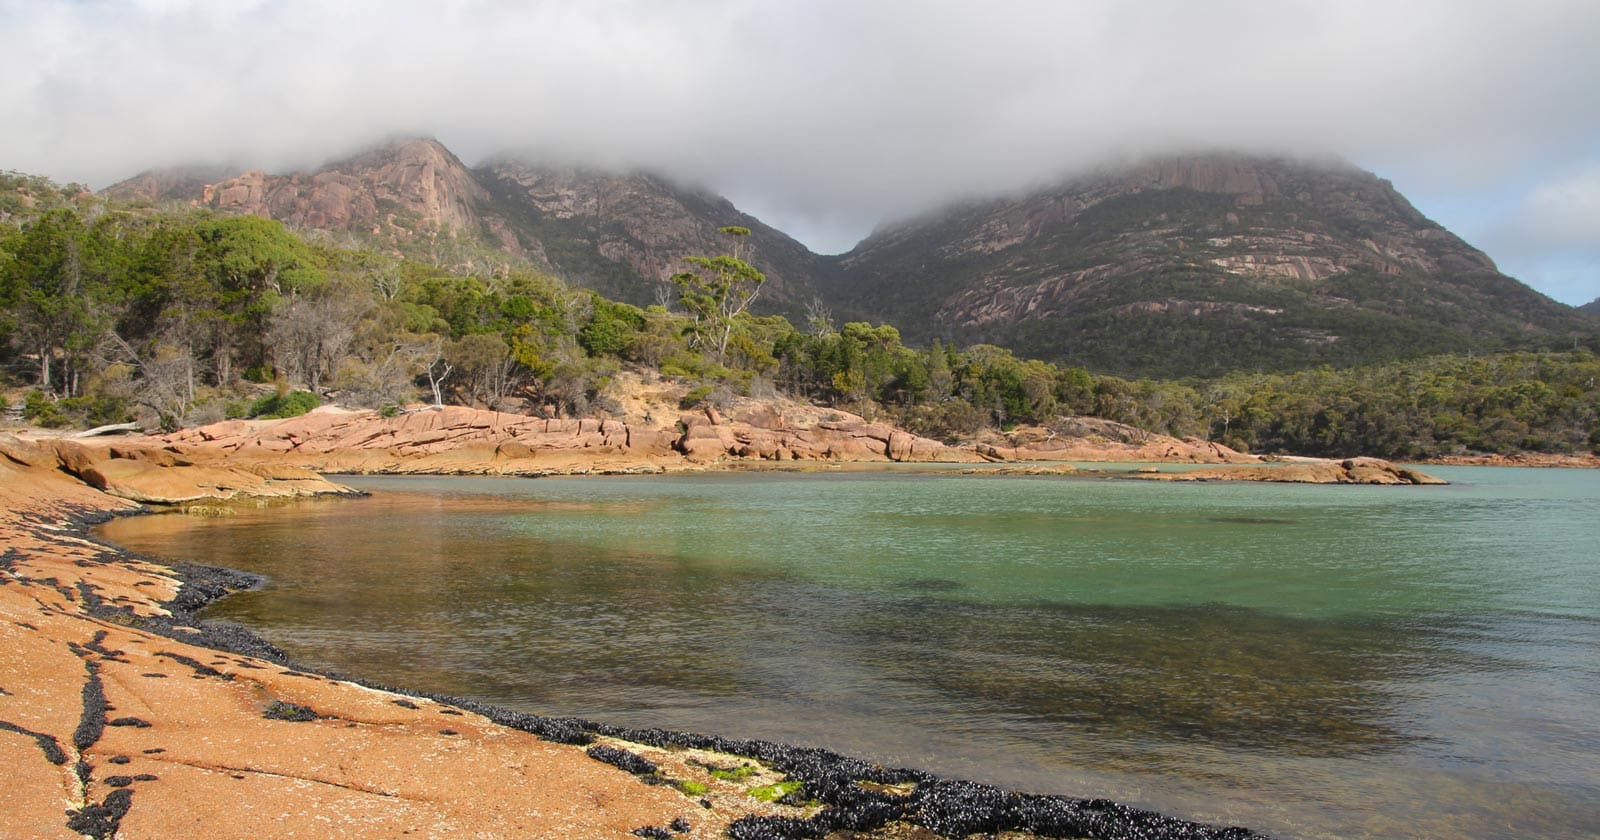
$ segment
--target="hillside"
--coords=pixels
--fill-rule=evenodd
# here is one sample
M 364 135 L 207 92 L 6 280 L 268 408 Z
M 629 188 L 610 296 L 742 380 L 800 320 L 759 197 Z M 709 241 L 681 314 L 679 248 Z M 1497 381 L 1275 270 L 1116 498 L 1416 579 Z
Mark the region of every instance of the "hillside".
M 1429 354 L 1556 343 L 1554 337 L 1593 330 L 1573 310 L 1498 272 L 1492 260 L 1415 210 L 1388 182 L 1346 164 L 1220 155 L 1166 159 L 1078 178 L 1017 198 L 967 204 L 881 230 L 832 263 L 826 287 L 832 302 L 856 316 L 897 322 L 911 338 L 993 343 L 1030 355 L 1108 371 L 1141 375 L 1208 375 L 1235 369 L 1292 369 L 1322 364 L 1349 365 Z
M 1080 176 L 1023 196 L 971 202 L 878 230 L 846 255 L 824 258 L 713 194 L 649 174 L 605 172 L 502 159 L 472 170 L 434 140 L 408 138 L 308 173 L 270 175 L 254 170 L 222 179 L 196 169 L 147 173 L 107 190 L 113 197 L 196 205 L 275 218 L 303 232 L 318 232 L 480 275 L 508 265 L 529 265 L 635 306 L 674 300 L 671 275 L 686 268 L 682 256 L 721 253 L 728 245 L 718 229 L 732 224 L 752 229 L 753 263 L 769 276 L 755 312 L 784 314 L 800 325 L 810 304 L 819 300 L 842 322 L 860 320 L 894 324 L 912 342 L 994 343 L 1023 355 L 1129 376 L 1219 375 L 1235 369 L 1286 371 L 1321 365 L 1351 366 L 1441 353 L 1560 348 L 1596 334 L 1595 321 L 1499 272 L 1491 259 L 1421 214 L 1386 181 L 1345 163 L 1213 154 L 1171 158 Z
M 796 240 L 742 212 L 721 196 L 676 185 L 662 178 L 640 173 L 622 175 L 582 169 L 541 166 L 503 159 L 475 171 L 492 196 L 489 206 L 506 221 L 521 248 L 569 282 L 596 290 L 618 300 L 644 305 L 676 297 L 669 278 L 688 268 L 681 259 L 686 255 L 712 255 L 724 252 L 729 244 L 719 228 L 736 225 L 752 230 L 753 260 L 768 277 L 761 310 L 795 313 L 814 297 L 818 258 Z
M 1595 316 L 1600 316 L 1600 297 L 1595 300 L 1578 307 L 1578 311 Z
M 181 169 L 147 172 L 106 189 L 109 198 L 196 206 L 275 219 L 302 232 L 332 234 L 341 241 L 360 242 L 452 269 L 483 272 L 508 264 L 527 264 L 622 301 L 646 305 L 671 292 L 670 276 L 687 268 L 681 257 L 721 253 L 727 245 L 718 228 L 733 225 L 750 228 L 757 261 L 770 280 L 758 310 L 795 313 L 813 298 L 817 258 L 798 242 L 736 209 L 725 199 L 642 173 L 614 173 L 534 165 L 506 158 L 473 170 L 434 139 L 411 138 L 393 141 L 310 172 L 272 175 L 256 169 L 229 176 L 214 170 Z
M 301 231 L 317 231 L 386 247 L 390 250 L 460 268 L 487 268 L 485 255 L 501 249 L 516 257 L 515 239 L 505 234 L 503 222 L 480 212 L 488 193 L 454 154 L 434 140 L 410 139 L 387 143 L 308 173 L 271 174 L 255 169 L 227 176 L 216 170 L 182 169 L 147 172 L 106 189 L 105 194 L 116 199 L 187 204 L 234 214 L 246 214 L 275 219 Z

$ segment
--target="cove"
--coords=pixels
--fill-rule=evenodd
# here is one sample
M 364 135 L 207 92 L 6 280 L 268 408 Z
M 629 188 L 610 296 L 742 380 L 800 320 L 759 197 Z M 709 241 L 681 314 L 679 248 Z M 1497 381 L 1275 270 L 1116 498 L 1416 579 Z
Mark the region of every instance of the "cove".
M 915 767 L 1034 792 L 1106 797 L 1198 821 L 1244 825 L 1280 836 L 1586 837 L 1600 833 L 1600 703 L 1600 579 L 1596 567 L 1600 474 L 1581 471 L 1455 468 L 1434 470 L 1453 485 L 1423 488 L 1134 483 L 1081 478 L 976 476 L 908 470 L 553 479 L 349 478 L 370 498 L 251 511 L 226 519 L 142 516 L 105 525 L 102 535 L 136 552 L 257 571 L 273 583 L 222 601 L 209 615 L 248 624 L 300 661 L 382 682 L 467 696 L 530 712 L 822 746 L 886 764 Z

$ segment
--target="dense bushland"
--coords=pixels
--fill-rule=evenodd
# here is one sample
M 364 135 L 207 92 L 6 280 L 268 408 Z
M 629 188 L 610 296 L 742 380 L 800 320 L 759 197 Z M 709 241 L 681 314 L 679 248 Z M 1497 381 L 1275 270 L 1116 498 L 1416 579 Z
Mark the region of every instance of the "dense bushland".
M 382 409 L 420 400 L 562 416 L 615 413 L 614 374 L 629 367 L 687 382 L 693 403 L 734 394 L 792 396 L 849 410 L 952 441 L 1016 424 L 1050 424 L 1063 415 L 1092 415 L 1167 434 L 1205 437 L 1250 451 L 1417 457 L 1465 452 L 1575 452 L 1600 450 L 1600 360 L 1587 351 L 1432 357 L 1368 367 L 1273 374 L 1233 373 L 1211 379 L 1131 380 L 1019 357 L 993 345 L 907 347 L 895 326 L 833 322 L 821 306 L 804 325 L 748 312 L 764 278 L 739 252 L 748 230 L 730 227 L 727 255 L 688 255 L 672 307 L 625 305 L 525 268 L 468 276 L 388 254 L 307 241 L 270 220 L 120 206 L 37 178 L 7 174 L 0 181 L 0 378 L 19 394 L 23 416 L 45 426 L 137 421 L 167 429 L 225 418 L 300 412 L 324 400 Z

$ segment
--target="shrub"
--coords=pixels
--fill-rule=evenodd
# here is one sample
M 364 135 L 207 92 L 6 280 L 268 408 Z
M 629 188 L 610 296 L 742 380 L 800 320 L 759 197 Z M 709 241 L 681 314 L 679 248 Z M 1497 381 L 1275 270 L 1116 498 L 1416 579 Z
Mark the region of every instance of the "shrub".
M 715 390 L 714 386 L 708 384 L 696 387 L 688 391 L 679 401 L 679 408 L 685 410 L 695 408 L 708 400 Z
M 56 408 L 69 422 L 89 426 L 126 422 L 130 417 L 127 402 L 116 396 L 104 394 L 93 394 L 84 396 L 60 399 L 56 404 Z
M 282 396 L 268 395 L 257 400 L 252 404 L 248 413 L 250 417 L 264 419 L 278 419 L 302 415 L 319 406 L 322 402 L 317 395 L 307 391 L 292 391 Z
M 68 425 L 70 421 L 60 410 L 55 402 L 51 401 L 42 391 L 36 389 L 28 393 L 25 399 L 23 413 L 24 420 L 46 428 L 58 428 Z
M 248 405 L 243 405 L 239 414 L 230 413 L 233 406 L 216 399 L 205 399 L 196 403 L 180 421 L 183 425 L 194 426 L 202 426 L 228 419 L 235 419 L 244 416 L 244 411 L 248 409 Z
M 274 374 L 272 368 L 268 366 L 247 367 L 241 375 L 244 380 L 260 384 L 270 383 L 274 381 Z

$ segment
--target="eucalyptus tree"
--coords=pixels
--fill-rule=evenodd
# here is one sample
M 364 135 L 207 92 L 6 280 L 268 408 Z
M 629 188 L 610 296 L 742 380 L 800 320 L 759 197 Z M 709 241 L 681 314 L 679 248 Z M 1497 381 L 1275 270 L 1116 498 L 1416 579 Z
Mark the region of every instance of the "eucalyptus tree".
M 745 241 L 752 232 L 746 227 L 728 226 L 718 229 L 733 240 L 732 253 L 713 257 L 693 256 L 685 257 L 686 262 L 701 269 L 701 273 L 685 272 L 674 275 L 673 280 L 680 290 L 679 302 L 692 319 L 691 328 L 697 346 L 714 351 L 718 365 L 725 360 L 727 347 L 737 320 L 757 298 L 766 280 L 765 275 L 745 260 Z

